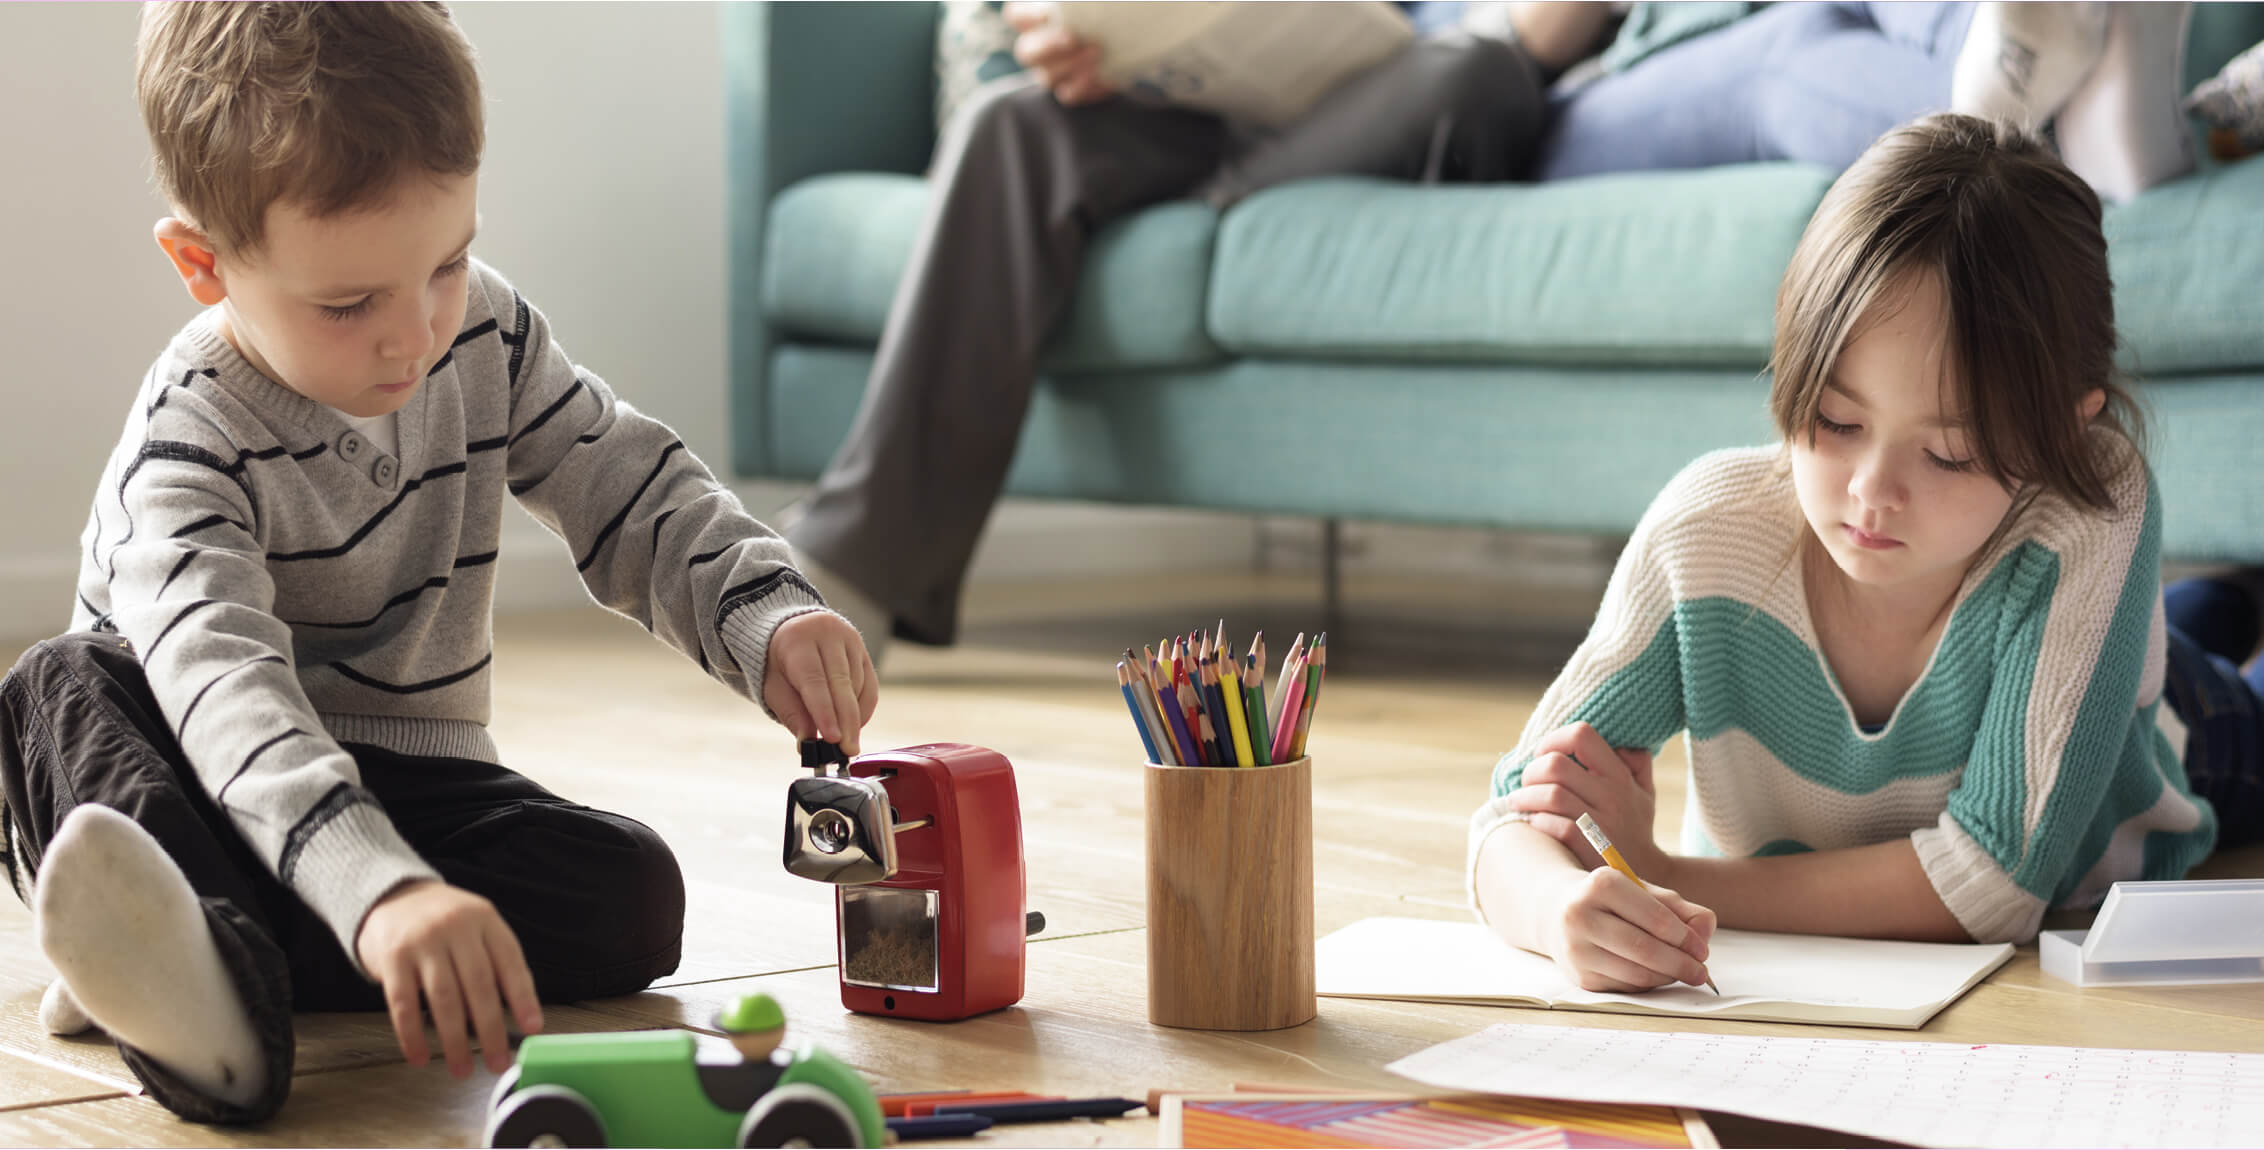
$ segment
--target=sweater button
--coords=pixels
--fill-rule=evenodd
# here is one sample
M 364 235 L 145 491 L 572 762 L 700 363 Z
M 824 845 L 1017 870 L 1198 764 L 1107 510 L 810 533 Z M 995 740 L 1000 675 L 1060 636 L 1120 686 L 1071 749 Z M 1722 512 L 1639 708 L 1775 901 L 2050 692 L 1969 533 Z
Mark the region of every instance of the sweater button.
M 337 440 L 336 445 L 340 458 L 348 462 L 353 462 L 360 457 L 366 445 L 366 441 L 358 432 L 348 431 Z
M 395 488 L 398 471 L 397 461 L 391 456 L 379 455 L 373 464 L 372 476 L 377 485 L 390 491 Z

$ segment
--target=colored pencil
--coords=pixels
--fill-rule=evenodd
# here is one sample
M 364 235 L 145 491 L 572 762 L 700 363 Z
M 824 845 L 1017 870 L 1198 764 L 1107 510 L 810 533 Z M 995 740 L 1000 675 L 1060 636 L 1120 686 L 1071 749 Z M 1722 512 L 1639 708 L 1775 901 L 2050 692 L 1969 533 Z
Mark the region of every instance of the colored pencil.
M 1221 691 L 1235 747 L 1238 767 L 1257 766 L 1252 738 L 1246 714 L 1246 706 L 1240 674 L 1239 661 L 1223 643 L 1217 665 Z
M 1283 712 L 1289 700 L 1288 689 L 1292 672 L 1297 664 L 1303 648 L 1304 636 L 1299 633 L 1284 658 L 1279 675 L 1275 681 L 1275 696 L 1272 701 L 1269 716 L 1269 730 L 1278 735 L 1282 725 Z M 1276 761 L 1281 761 L 1277 754 Z
M 1245 681 L 1249 697 L 1248 713 L 1252 729 L 1253 754 L 1259 765 L 1272 765 L 1271 749 L 1271 729 L 1268 719 L 1264 675 L 1266 662 L 1263 632 L 1259 631 L 1254 637 L 1247 659 Z
M 1317 706 L 1318 696 L 1325 676 L 1327 632 L 1322 632 L 1308 652 L 1306 682 L 1303 705 L 1298 721 L 1290 757 L 1295 758 L 1304 756 L 1307 738 Z
M 1204 724 L 1198 696 L 1187 674 L 1183 660 L 1175 655 L 1174 666 L 1176 700 L 1191 738 L 1194 756 L 1189 765 L 1214 765 L 1211 755 L 1211 744 L 1204 733 Z
M 1149 762 L 1164 762 L 1134 689 L 1131 674 L 1126 662 L 1120 660 L 1116 665 L 1116 674 L 1120 689 L 1138 731 Z
M 996 1120 L 985 1115 L 970 1113 L 953 1113 L 916 1117 L 892 1117 L 883 1119 L 886 1130 L 896 1139 L 906 1141 L 971 1137 L 992 1127 Z
M 1298 652 L 1297 662 L 1289 669 L 1287 681 L 1280 685 L 1284 698 L 1281 704 L 1281 717 L 1273 736 L 1272 756 L 1278 762 L 1290 762 L 1294 757 L 1291 753 L 1304 700 L 1304 687 L 1307 676 L 1307 666 L 1302 652 Z

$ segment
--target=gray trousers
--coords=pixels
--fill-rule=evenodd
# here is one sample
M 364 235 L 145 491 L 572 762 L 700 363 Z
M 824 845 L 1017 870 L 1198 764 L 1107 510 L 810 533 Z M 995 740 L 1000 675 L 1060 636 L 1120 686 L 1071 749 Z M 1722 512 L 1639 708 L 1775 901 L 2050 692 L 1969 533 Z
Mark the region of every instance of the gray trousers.
M 927 218 L 893 302 L 863 402 L 851 431 L 788 532 L 792 543 L 892 611 L 896 636 L 937 645 L 955 640 L 965 569 L 1002 486 L 1026 414 L 1039 352 L 1070 299 L 1085 246 L 1101 225 L 1158 202 L 1198 192 L 1221 209 L 1260 187 L 1305 177 L 1346 173 L 1413 180 L 1500 181 L 1522 174 L 1540 136 L 1544 103 L 1538 72 L 1521 50 L 1501 42 L 1455 36 L 1424 40 L 1331 93 L 1298 123 L 1273 136 L 1239 139 L 1215 116 L 1117 99 L 1071 109 L 1030 81 L 994 84 L 953 120 L 939 145 Z

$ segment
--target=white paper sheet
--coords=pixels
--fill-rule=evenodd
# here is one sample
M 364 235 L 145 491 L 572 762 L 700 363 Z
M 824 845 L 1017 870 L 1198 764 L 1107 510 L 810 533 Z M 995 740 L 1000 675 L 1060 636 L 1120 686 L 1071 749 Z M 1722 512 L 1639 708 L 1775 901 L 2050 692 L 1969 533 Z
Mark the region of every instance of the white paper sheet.
M 1056 19 L 1075 34 L 1102 47 L 1101 74 L 1105 82 L 1136 97 L 1198 107 L 1261 126 L 1280 127 L 1297 118 L 1330 89 L 1391 56 L 1413 39 L 1412 26 L 1397 6 L 1376 1 L 1249 3 L 1238 0 L 1184 0 L 1168 3 L 1115 0 L 1064 0 L 1056 5 Z
M 1481 923 L 1379 918 L 1358 921 L 1320 940 L 1317 949 L 1317 990 L 1327 996 L 1536 1005 L 1621 1012 L 1668 1013 L 1724 1018 L 1918 1028 L 2012 956 L 2010 945 L 1939 944 L 1721 930 L 1712 942 L 1709 966 L 1720 992 L 1677 985 L 1637 995 L 1583 991 L 1565 979 L 1549 959 L 1508 946 Z
M 1505 1024 L 1401 1058 L 1387 1069 L 1429 1085 L 1450 1089 L 1592 1101 L 1678 1105 L 1720 1110 L 1924 1146 L 2029 1147 L 2264 1147 L 2264 1055 L 1644 1032 L 1578 1027 Z

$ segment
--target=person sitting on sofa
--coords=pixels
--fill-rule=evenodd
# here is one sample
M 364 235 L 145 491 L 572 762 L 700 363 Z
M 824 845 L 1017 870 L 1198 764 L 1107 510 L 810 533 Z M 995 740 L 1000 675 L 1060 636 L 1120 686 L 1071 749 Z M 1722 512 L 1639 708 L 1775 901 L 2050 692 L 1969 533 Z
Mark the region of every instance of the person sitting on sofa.
M 2035 131 L 2050 122 L 2061 159 L 2103 196 L 2121 200 L 2193 168 L 2187 133 L 2159 129 L 2179 122 L 2180 71 L 2190 3 L 1819 2 L 1756 6 L 1742 3 L 1640 4 L 1608 38 L 1610 3 L 1581 1 L 1561 4 L 1553 39 L 1525 38 L 1543 66 L 1566 67 L 1597 51 L 1596 63 L 1552 90 L 1550 114 L 1532 177 L 1541 181 L 1612 173 L 1787 160 L 1842 170 L 1887 130 L 1931 112 L 1950 110 L 2008 121 Z
M 831 604 L 857 625 L 876 660 L 891 635 L 937 645 L 955 639 L 963 579 L 981 530 L 1001 490 L 1033 387 L 1038 353 L 1071 295 L 1085 247 L 1100 226 L 1154 203 L 1195 193 L 1221 207 L 1272 183 L 1325 174 L 1360 174 L 1410 180 L 1506 181 L 1524 170 L 1541 127 L 1540 74 L 1523 50 L 1503 39 L 1453 32 L 1425 37 L 1328 94 L 1300 120 L 1275 134 L 1260 134 L 1198 111 L 1115 99 L 1099 78 L 1099 51 L 1050 21 L 1045 5 L 1007 4 L 1024 73 L 979 90 L 945 127 L 930 174 L 933 198 L 880 341 L 862 407 L 847 438 L 786 531 L 799 562 Z

